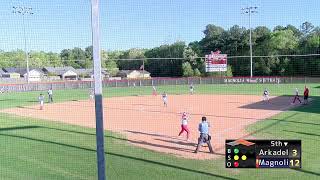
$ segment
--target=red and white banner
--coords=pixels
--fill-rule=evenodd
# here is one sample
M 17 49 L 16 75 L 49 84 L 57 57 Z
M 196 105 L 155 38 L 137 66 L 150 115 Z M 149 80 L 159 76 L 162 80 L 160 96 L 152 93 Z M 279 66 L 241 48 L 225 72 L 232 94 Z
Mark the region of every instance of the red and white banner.
M 211 54 L 207 55 L 205 55 L 206 71 L 207 72 L 214 72 L 227 71 L 227 54 L 219 54 L 222 52 L 220 51 L 213 52 L 212 50 Z

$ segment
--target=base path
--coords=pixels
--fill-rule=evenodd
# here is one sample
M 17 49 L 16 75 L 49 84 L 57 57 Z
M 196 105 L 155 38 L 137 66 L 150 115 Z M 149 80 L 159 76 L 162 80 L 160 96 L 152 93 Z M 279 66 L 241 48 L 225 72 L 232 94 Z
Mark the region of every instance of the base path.
M 186 158 L 203 159 L 208 159 L 223 156 L 225 151 L 224 144 L 226 139 L 235 139 L 243 137 L 250 137 L 245 129 L 248 125 L 272 116 L 293 107 L 290 103 L 290 97 L 271 97 L 271 103 L 262 102 L 262 96 L 236 95 L 168 95 L 168 107 L 164 107 L 160 96 L 117 97 L 104 99 L 104 128 L 110 130 L 124 134 L 127 136 L 129 143 L 141 147 Z M 88 127 L 95 128 L 94 101 L 77 101 L 49 104 L 45 104 L 44 110 L 40 111 L 38 105 L 32 106 L 15 108 L 2 110 L 4 112 L 29 117 L 78 125 Z M 216 154 L 208 154 L 208 147 L 202 147 L 198 154 L 191 153 L 195 150 L 195 145 L 199 136 L 197 128 L 202 116 L 206 116 L 211 126 L 212 144 Z M 185 141 L 185 132 L 181 138 L 177 137 L 180 130 L 181 113 L 185 111 L 191 114 L 191 118 L 188 125 L 191 133 L 189 142 Z

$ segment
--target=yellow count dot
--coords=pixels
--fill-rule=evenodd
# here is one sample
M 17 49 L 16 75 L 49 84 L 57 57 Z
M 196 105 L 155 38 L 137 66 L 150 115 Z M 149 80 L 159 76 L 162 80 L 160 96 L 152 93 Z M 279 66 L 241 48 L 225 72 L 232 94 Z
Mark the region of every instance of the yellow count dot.
M 244 162 L 247 158 L 246 155 L 244 155 L 241 157 Z
M 239 160 L 239 156 L 237 155 L 235 155 L 234 158 L 234 160 Z

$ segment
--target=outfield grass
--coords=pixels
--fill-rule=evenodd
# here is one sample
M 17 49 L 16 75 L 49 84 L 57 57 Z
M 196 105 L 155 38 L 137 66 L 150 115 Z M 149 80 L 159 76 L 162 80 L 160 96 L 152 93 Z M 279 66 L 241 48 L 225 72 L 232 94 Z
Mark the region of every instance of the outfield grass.
M 314 100 L 311 105 L 300 107 L 277 115 L 265 121 L 261 121 L 249 127 L 248 132 L 255 132 L 255 136 L 270 138 L 302 139 L 302 169 L 298 171 L 286 169 L 244 169 L 228 170 L 224 168 L 224 159 L 210 160 L 188 160 L 132 146 L 126 142 L 125 137 L 106 131 L 105 135 L 106 159 L 107 174 L 109 179 L 228 179 L 320 179 L 320 156 L 317 156 L 317 152 L 320 147 L 319 142 L 320 132 L 320 101 L 318 84 L 309 85 Z M 13 116 L 5 114 L 0 114 L 0 136 L 1 148 L 0 175 L 1 179 L 96 179 L 95 129 L 87 128 Z M 196 93 L 217 94 L 252 94 L 261 95 L 265 85 L 203 85 L 196 87 Z M 0 107 L 4 108 L 35 104 L 34 100 L 39 92 L 29 92 L 27 93 L 1 94 Z M 134 88 L 104 88 L 104 94 L 108 97 L 115 96 L 142 95 L 151 93 L 151 88 L 138 87 Z M 67 91 L 55 91 L 55 101 L 62 101 L 79 100 L 88 98 L 88 90 L 69 90 Z M 302 89 L 304 85 L 275 85 L 267 87 L 273 95 L 285 95 L 292 94 L 295 87 Z M 188 86 L 163 86 L 158 88 L 160 92 L 165 91 L 171 94 L 179 94 L 188 93 Z
M 293 95 L 295 88 L 299 88 L 301 95 L 303 92 L 304 84 L 274 84 L 270 85 L 262 84 L 244 84 L 234 85 L 236 84 L 221 85 L 215 84 L 217 85 L 199 85 L 195 86 L 195 94 L 239 94 L 258 95 L 262 95 L 264 88 L 268 88 L 272 96 L 289 95 Z M 38 103 L 37 99 L 40 93 L 42 93 L 47 97 L 47 92 L 37 92 L 32 92 L 8 93 L 0 94 L 0 109 L 20 106 L 33 105 Z M 145 95 L 151 95 L 152 91 L 152 87 L 148 86 L 149 87 L 143 87 L 115 88 L 104 88 L 103 93 L 104 97 L 130 96 Z M 54 101 L 58 102 L 89 99 L 89 93 L 88 89 L 74 89 L 72 90 L 54 90 Z M 158 92 L 161 93 L 165 92 L 169 94 L 188 94 L 189 92 L 188 86 L 182 85 L 175 86 L 161 86 L 157 87 Z M 310 96 L 318 96 L 320 92 L 319 84 L 308 84 L 310 91 Z

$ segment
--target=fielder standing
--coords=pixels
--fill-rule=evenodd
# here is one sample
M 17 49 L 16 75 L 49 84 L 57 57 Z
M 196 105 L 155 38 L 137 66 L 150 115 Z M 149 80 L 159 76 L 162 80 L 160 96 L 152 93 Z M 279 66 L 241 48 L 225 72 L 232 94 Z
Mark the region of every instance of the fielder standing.
M 190 90 L 190 94 L 193 95 L 194 91 L 194 87 L 192 83 L 189 88 Z
M 42 94 L 40 94 L 38 98 L 38 99 L 40 106 L 40 110 L 43 110 L 44 106 L 44 95 Z
M 51 102 L 53 102 L 53 93 L 52 88 L 50 88 L 47 93 L 48 93 L 48 100 L 49 104 Z
M 299 97 L 299 91 L 297 87 L 295 90 L 295 96 L 293 102 L 290 104 L 294 104 L 297 99 L 300 103 L 301 104 L 302 103 Z
M 266 87 L 263 93 L 263 101 L 265 101 L 269 102 L 269 91 L 267 89 Z
M 157 90 L 155 86 L 152 86 L 153 89 L 152 94 L 153 96 L 157 96 Z
M 90 89 L 89 90 L 89 94 L 90 100 L 94 100 L 94 89 L 92 88 Z
M 168 99 L 167 94 L 165 91 L 162 95 L 162 99 L 165 107 L 167 107 Z
M 304 95 L 304 104 L 308 104 L 309 90 L 307 87 L 308 86 L 305 86 Z

